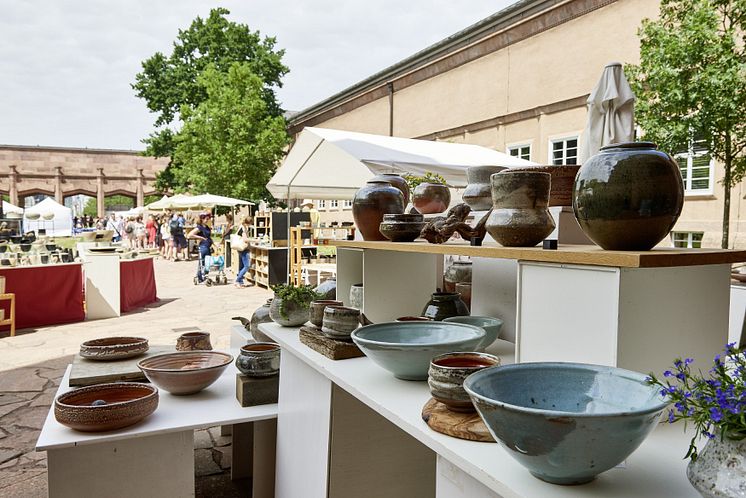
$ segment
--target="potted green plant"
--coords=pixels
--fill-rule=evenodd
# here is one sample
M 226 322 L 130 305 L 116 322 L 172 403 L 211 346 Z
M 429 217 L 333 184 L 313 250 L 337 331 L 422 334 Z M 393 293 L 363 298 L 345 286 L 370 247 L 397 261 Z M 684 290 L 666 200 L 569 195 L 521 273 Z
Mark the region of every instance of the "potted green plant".
M 712 366 L 706 373 L 692 371 L 693 358 L 675 359 L 673 368 L 664 372 L 661 380 L 651 373 L 649 383 L 660 387 L 660 393 L 671 401 L 673 406 L 668 413 L 668 422 L 673 423 L 682 420 L 693 423 L 696 430 L 685 458 L 691 458 L 687 470 L 687 476 L 694 487 L 705 497 L 740 497 L 746 495 L 746 349 L 735 348 L 735 342 L 726 346 L 724 353 L 715 356 Z M 697 447 L 697 439 L 705 437 L 706 444 L 700 453 Z
M 270 318 L 275 322 L 283 326 L 292 327 L 301 325 L 309 320 L 310 312 L 310 304 L 313 300 L 318 299 L 320 295 L 313 290 L 313 287 L 306 285 L 295 286 L 291 284 L 280 284 L 271 287 L 275 294 L 270 306 Z

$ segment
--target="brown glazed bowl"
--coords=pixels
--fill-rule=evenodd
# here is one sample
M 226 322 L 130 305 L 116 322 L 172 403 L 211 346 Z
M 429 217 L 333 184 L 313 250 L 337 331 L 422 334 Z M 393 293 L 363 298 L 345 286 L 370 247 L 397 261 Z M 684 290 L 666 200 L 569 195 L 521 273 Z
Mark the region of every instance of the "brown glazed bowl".
M 344 303 L 342 301 L 332 300 L 316 300 L 311 302 L 310 311 L 310 317 L 309 321 L 315 326 L 321 328 L 323 321 L 324 311 L 326 307 L 335 306 L 344 306 Z
M 209 351 L 213 349 L 210 341 L 210 334 L 207 332 L 189 332 L 183 334 L 177 338 L 176 347 L 176 351 L 202 351 L 200 350 Z
M 197 393 L 214 383 L 233 360 L 231 354 L 213 351 L 196 351 L 192 352 L 181 352 L 161 354 L 139 361 L 138 366 L 151 383 L 174 395 L 187 395 Z
M 80 356 L 90 360 L 99 360 L 103 361 L 124 359 L 134 357 L 145 353 L 149 350 L 148 339 L 137 337 L 108 337 L 87 341 L 81 344 L 80 349 Z
M 538 165 L 515 168 L 510 168 L 510 171 L 519 171 L 540 172 L 549 173 L 551 176 L 551 181 L 548 206 L 572 206 L 573 189 L 575 178 L 581 165 Z
M 87 432 L 100 432 L 118 429 L 133 425 L 156 411 L 159 401 L 158 389 L 148 384 L 140 383 L 119 382 L 102 384 L 80 388 L 63 394 L 57 397 L 54 404 L 54 416 L 59 423 L 75 430 Z

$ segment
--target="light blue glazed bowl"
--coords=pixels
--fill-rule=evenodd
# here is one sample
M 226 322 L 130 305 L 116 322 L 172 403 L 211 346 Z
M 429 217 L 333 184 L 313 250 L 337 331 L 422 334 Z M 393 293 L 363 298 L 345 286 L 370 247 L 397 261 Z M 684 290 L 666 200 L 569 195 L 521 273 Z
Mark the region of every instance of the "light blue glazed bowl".
M 485 332 L 482 328 L 464 324 L 441 322 L 416 322 L 393 322 L 370 325 L 359 328 L 351 334 L 352 339 L 364 354 L 380 366 L 393 373 L 396 378 L 407 380 L 426 380 L 431 359 L 439 354 L 455 351 L 471 351 L 484 340 Z
M 476 351 L 482 351 L 494 342 L 499 336 L 500 331 L 503 325 L 503 320 L 498 318 L 483 316 L 455 316 L 444 319 L 445 322 L 463 323 L 476 326 L 484 329 L 486 333 L 485 337 L 482 342 L 477 347 Z
M 556 484 L 579 484 L 591 481 L 599 474 L 619 464 L 637 448 L 655 427 L 667 403 L 661 399 L 657 389 L 646 384 L 645 375 L 623 369 L 586 364 L 541 362 L 500 366 L 479 371 L 466 378 L 464 386 L 477 410 L 492 434 L 514 458 L 539 479 Z

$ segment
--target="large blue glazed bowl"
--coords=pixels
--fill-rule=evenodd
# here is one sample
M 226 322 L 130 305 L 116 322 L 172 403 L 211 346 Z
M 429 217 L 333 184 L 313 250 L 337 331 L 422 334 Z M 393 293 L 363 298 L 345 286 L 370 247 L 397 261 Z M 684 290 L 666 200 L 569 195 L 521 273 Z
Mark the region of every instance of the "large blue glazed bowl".
M 473 351 L 484 339 L 485 331 L 478 327 L 465 324 L 441 322 L 393 322 L 370 325 L 359 328 L 351 334 L 352 339 L 364 354 L 380 366 L 393 373 L 396 378 L 407 380 L 426 380 L 431 359 L 439 354 L 455 351 Z
M 486 335 L 482 342 L 477 347 L 477 351 L 482 351 L 494 342 L 498 337 L 504 321 L 498 318 L 483 316 L 477 316 L 471 315 L 469 316 L 460 316 L 450 317 L 442 320 L 446 322 L 463 323 L 479 327 L 485 330 Z
M 591 481 L 599 474 L 617 465 L 633 452 L 656 426 L 667 403 L 661 400 L 657 389 L 646 384 L 644 374 L 616 368 L 585 364 L 540 362 L 500 366 L 479 371 L 466 378 L 464 386 L 477 410 L 492 434 L 514 458 L 539 479 L 556 484 L 579 484 Z

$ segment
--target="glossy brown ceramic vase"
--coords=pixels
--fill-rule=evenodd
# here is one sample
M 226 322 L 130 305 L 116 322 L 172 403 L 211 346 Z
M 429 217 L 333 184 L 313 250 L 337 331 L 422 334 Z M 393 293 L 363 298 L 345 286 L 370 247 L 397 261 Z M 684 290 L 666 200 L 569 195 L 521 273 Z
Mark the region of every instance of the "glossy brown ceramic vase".
M 668 154 L 657 150 L 657 146 L 649 142 L 634 142 L 610 145 L 602 148 L 597 155 L 591 157 L 580 169 L 575 180 L 573 204 L 574 213 L 583 232 L 597 244 L 606 250 L 649 250 L 667 236 L 679 217 L 683 206 L 684 196 L 683 182 L 678 165 Z
M 573 188 L 575 178 L 581 165 L 538 165 L 515 168 L 511 168 L 511 171 L 545 172 L 551 174 L 551 183 L 549 197 L 548 206 L 572 206 Z
M 384 214 L 402 214 L 405 207 L 403 193 L 387 181 L 379 180 L 371 180 L 358 190 L 354 197 L 352 209 L 355 223 L 365 241 L 387 240 L 385 236 L 381 234 L 380 227 Z
M 467 179 L 468 183 L 462 194 L 462 199 L 473 211 L 483 211 L 488 210 L 492 207 L 491 186 L 490 179 L 491 175 L 507 169 L 502 166 L 475 166 L 467 168 Z
M 531 247 L 537 245 L 555 229 L 555 223 L 548 209 L 548 202 L 550 187 L 550 177 L 549 173 L 506 170 L 491 177 L 493 205 L 493 210 L 486 223 L 486 229 L 496 242 L 504 246 L 517 247 Z
M 454 292 L 437 292 L 432 294 L 430 301 L 425 306 L 421 316 L 429 318 L 435 321 L 441 321 L 447 318 L 455 316 L 464 316 L 469 315 L 469 310 L 459 294 Z
M 372 180 L 380 180 L 388 182 L 395 187 L 401 191 L 404 199 L 404 203 L 405 207 L 409 203 L 410 197 L 410 192 L 409 187 L 406 181 L 402 176 L 398 174 L 388 173 L 384 173 L 375 176 Z
M 445 185 L 432 183 L 420 183 L 415 189 L 413 195 L 413 205 L 418 212 L 422 214 L 435 214 L 445 212 L 450 204 L 451 197 L 449 188 Z
M 177 338 L 176 349 L 178 351 L 209 351 L 213 349 L 210 341 L 210 334 L 206 332 L 191 332 L 183 334 Z

